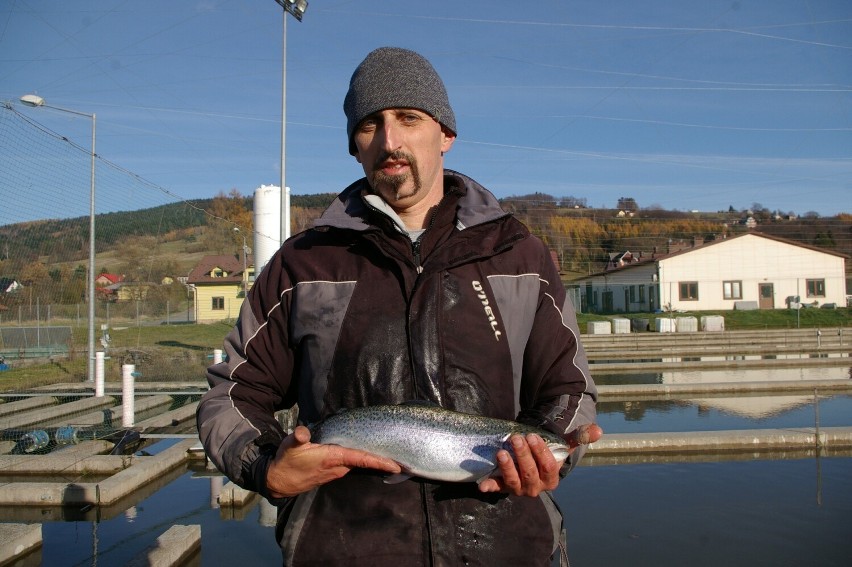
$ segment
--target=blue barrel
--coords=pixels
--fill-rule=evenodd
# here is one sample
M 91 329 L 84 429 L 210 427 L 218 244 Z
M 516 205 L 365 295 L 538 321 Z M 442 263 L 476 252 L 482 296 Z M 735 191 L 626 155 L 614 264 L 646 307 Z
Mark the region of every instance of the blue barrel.
M 71 426 L 65 426 L 56 429 L 54 436 L 55 443 L 58 445 L 67 445 L 79 443 L 78 434 L 78 428 Z
M 50 442 L 50 438 L 47 432 L 43 430 L 35 430 L 24 435 L 19 441 L 20 446 L 25 453 L 32 453 L 48 446 Z

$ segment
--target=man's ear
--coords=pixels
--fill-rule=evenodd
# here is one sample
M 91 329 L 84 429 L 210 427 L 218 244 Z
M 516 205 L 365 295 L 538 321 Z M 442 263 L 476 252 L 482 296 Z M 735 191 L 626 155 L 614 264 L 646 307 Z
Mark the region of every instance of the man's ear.
M 457 136 L 451 132 L 447 129 L 442 127 L 442 133 L 441 154 L 443 154 L 450 150 Z

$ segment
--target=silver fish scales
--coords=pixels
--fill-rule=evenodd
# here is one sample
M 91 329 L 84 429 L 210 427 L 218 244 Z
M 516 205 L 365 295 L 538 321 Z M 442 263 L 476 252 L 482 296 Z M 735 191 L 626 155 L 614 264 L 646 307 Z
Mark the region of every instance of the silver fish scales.
M 542 437 L 558 461 L 568 457 L 568 444 L 559 436 L 538 428 L 510 421 L 456 412 L 435 405 L 412 404 L 372 406 L 345 410 L 328 418 L 312 427 L 312 441 L 364 450 L 396 461 L 403 469 L 403 474 L 391 477 L 385 482 L 399 482 L 413 476 L 448 482 L 478 482 L 490 476 L 497 467 L 496 453 L 501 449 L 511 450 L 507 442 L 510 435 L 535 433 Z

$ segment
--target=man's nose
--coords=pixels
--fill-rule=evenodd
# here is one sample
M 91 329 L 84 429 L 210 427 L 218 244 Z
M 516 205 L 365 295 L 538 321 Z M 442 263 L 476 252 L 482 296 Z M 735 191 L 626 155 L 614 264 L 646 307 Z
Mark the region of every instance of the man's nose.
M 391 119 L 383 123 L 380 130 L 382 149 L 389 153 L 401 148 L 401 137 L 402 137 L 399 125 L 395 124 Z

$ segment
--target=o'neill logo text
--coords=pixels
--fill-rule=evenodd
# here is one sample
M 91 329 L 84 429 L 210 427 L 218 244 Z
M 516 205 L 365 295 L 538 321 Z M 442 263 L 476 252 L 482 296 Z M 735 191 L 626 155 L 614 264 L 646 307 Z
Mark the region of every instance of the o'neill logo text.
M 474 280 L 472 283 L 473 288 L 477 293 L 477 298 L 480 300 L 496 340 L 500 340 L 502 333 L 498 328 L 498 323 L 482 285 L 479 281 Z

